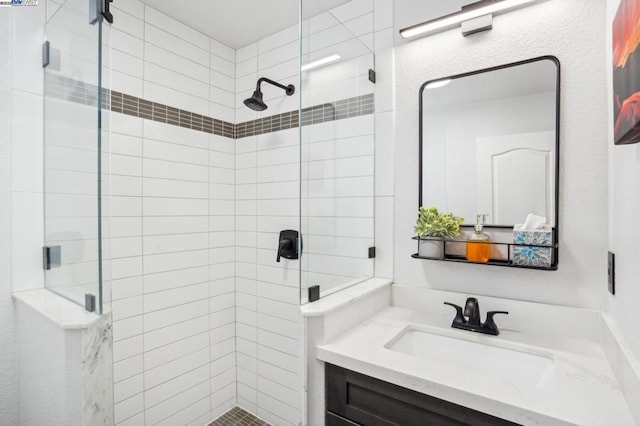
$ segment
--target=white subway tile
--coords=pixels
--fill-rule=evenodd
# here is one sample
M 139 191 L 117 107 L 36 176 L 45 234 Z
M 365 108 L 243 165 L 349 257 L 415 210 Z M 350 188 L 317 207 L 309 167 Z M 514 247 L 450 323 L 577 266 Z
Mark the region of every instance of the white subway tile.
M 111 40 L 111 47 L 133 56 L 137 58 L 143 58 L 144 43 L 141 39 L 113 27 L 110 32 Z
M 195 251 L 190 251 L 151 255 L 146 255 L 144 258 L 144 273 L 146 274 L 190 268 L 207 265 L 208 263 L 208 250 L 193 250 Z
M 288 425 L 287 424 L 295 425 L 299 422 L 300 414 L 299 410 L 289 406 L 276 399 L 261 392 L 258 392 L 258 404 L 259 408 L 258 415 L 264 415 L 274 414 L 278 418 L 267 418 L 276 424 Z
M 117 14 L 118 19 L 114 19 L 112 26 L 111 25 L 112 30 L 115 29 L 122 31 L 132 36 L 142 39 L 144 32 L 144 24 L 142 20 L 137 16 L 124 12 L 121 12 Z
M 211 369 L 211 376 L 214 377 L 236 366 L 236 360 L 234 354 L 230 354 L 215 360 L 210 363 Z
M 194 401 L 199 401 L 206 398 L 208 404 L 208 399 L 210 392 L 209 381 L 205 381 L 189 389 L 162 403 L 148 409 L 145 414 L 145 418 L 148 424 L 154 425 L 166 419 L 170 419 L 172 415 L 194 403 Z M 205 422 L 211 420 L 209 417 Z
M 143 335 L 133 337 L 115 342 L 113 346 L 113 351 L 114 363 L 140 354 L 143 352 Z
M 293 372 L 262 361 L 263 360 L 258 360 L 258 372 L 260 376 L 280 384 L 293 390 L 299 389 L 301 385 L 299 375 Z
M 212 361 L 221 358 L 230 354 L 235 356 L 235 335 L 225 340 L 212 342 L 210 350 L 211 355 L 210 358 Z
M 233 110 L 235 106 L 235 97 L 233 92 L 228 91 L 233 88 L 220 88 L 212 85 L 210 88 L 209 98 L 212 103 L 218 104 L 231 110 Z M 216 116 L 215 112 L 211 110 L 211 115 L 216 118 L 226 121 L 235 121 L 233 120 L 229 120 L 226 118 Z
M 142 137 L 142 132 L 143 120 L 139 118 L 123 114 L 115 113 L 112 114 L 111 127 L 112 132 L 136 137 Z
M 144 197 L 143 200 L 144 212 L 145 216 L 203 216 L 208 214 L 208 201 L 205 199 L 180 199 L 162 198 Z
M 258 43 L 253 43 L 251 44 L 236 50 L 236 63 L 244 61 L 252 57 L 256 57 L 258 53 Z
M 144 355 L 140 354 L 114 363 L 114 373 L 114 383 L 118 382 L 136 375 L 143 373 L 143 356 Z
M 133 317 L 115 321 L 113 323 L 113 340 L 116 341 L 136 336 L 142 334 L 143 330 L 142 321 L 142 317 L 140 316 Z
M 190 233 L 188 234 L 160 235 L 158 236 L 148 236 L 144 238 L 144 245 L 143 250 L 145 255 L 178 252 L 183 251 L 200 250 L 208 248 L 208 233 Z
M 216 391 L 212 391 L 211 400 L 212 413 L 211 418 L 214 419 L 222 415 L 236 405 L 236 387 L 235 383 L 221 388 L 216 387 L 212 379 L 212 387 Z
M 176 90 L 190 95 L 196 97 L 209 100 L 209 84 L 189 76 L 197 73 L 197 69 L 190 69 L 198 66 L 195 64 L 180 71 L 179 73 L 154 64 L 146 63 L 144 70 L 144 77 L 146 81 L 157 83 L 158 85 L 170 87 Z
M 111 272 L 113 280 L 117 280 L 123 278 L 138 276 L 142 274 L 142 257 L 132 257 L 128 258 L 113 259 L 111 262 Z
M 112 280 L 112 293 L 111 297 L 114 301 L 116 300 L 128 298 L 141 295 L 142 293 L 142 276 L 136 276 L 127 278 Z
M 148 313 L 144 315 L 144 325 L 145 333 L 182 322 L 206 315 L 209 311 L 209 304 L 207 300 L 202 300 L 190 303 L 154 312 Z
M 189 41 L 172 34 L 146 22 L 145 27 L 145 41 L 148 42 L 191 60 L 203 66 L 208 67 L 209 63 L 209 55 L 208 51 L 201 48 L 197 45 L 193 43 L 193 39 Z M 147 12 L 152 9 L 147 7 Z
M 144 5 L 141 1 L 137 0 L 129 0 L 125 2 L 114 3 L 112 6 L 115 10 L 119 10 L 126 13 L 138 18 L 143 19 L 144 15 Z
M 192 78 L 208 84 L 209 82 L 209 67 L 200 64 L 189 59 L 167 50 L 149 43 L 145 43 L 145 61 L 149 63 L 164 67 L 176 72 L 181 73 Z
M 114 384 L 114 402 L 116 404 L 142 392 L 143 390 L 143 376 L 140 374 L 124 380 Z
M 144 349 L 148 354 L 155 349 L 164 347 L 179 342 L 175 344 L 179 347 L 182 340 L 205 333 L 208 340 L 209 328 L 209 321 L 207 313 L 203 313 L 201 316 L 172 325 L 153 331 L 146 332 L 144 338 Z
M 147 274 L 143 277 L 144 283 L 144 293 L 150 293 L 184 287 L 190 285 L 206 282 L 209 280 L 208 270 L 208 266 L 196 267 L 152 274 Z
M 209 101 L 206 99 L 188 94 L 150 81 L 144 81 L 144 96 L 147 100 L 164 104 L 177 108 L 204 115 L 209 115 Z
M 112 315 L 114 322 L 119 320 L 141 315 L 143 310 L 142 297 L 138 296 L 129 298 L 112 301 Z
M 209 168 L 205 166 L 199 165 L 180 163 L 169 161 L 144 158 L 143 162 L 144 176 L 149 177 L 192 181 L 203 182 L 207 182 L 209 178 Z
M 145 294 L 143 298 L 144 302 L 144 313 L 152 312 L 180 305 L 205 299 L 209 296 L 209 287 L 208 282 L 194 285 L 182 287 L 175 289 Z
M 206 365 L 209 361 L 209 348 L 207 346 L 196 351 L 153 368 L 149 369 L 147 368 L 144 374 L 145 388 L 149 389 L 182 375 L 200 366 Z
M 151 407 L 183 392 L 202 382 L 204 377 L 208 377 L 209 365 L 198 368 L 155 387 L 145 391 L 145 407 Z
M 208 232 L 208 218 L 205 216 L 186 217 L 164 216 L 159 216 L 157 217 L 144 217 L 142 221 L 145 236 L 178 234 L 185 233 L 191 233 Z

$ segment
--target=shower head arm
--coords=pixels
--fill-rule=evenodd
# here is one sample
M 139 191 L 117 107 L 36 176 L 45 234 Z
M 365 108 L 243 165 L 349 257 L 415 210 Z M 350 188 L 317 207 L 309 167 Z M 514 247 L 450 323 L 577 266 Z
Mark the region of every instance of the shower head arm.
M 285 86 L 279 83 L 268 78 L 262 77 L 258 79 L 256 87 L 256 91 L 261 91 L 260 87 L 262 82 L 266 82 L 270 84 L 285 90 L 286 94 L 289 96 L 293 95 L 295 91 L 295 87 L 292 85 Z

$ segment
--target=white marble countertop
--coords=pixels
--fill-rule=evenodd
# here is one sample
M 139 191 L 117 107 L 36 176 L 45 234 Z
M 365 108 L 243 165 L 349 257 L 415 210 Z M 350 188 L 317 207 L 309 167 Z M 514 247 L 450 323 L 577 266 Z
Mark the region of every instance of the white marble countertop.
M 614 425 L 619 426 L 636 425 L 599 343 L 581 336 L 574 338 L 521 329 L 511 326 L 502 329 L 500 336 L 489 336 L 450 328 L 452 315 L 418 313 L 414 310 L 397 307 L 390 307 L 327 344 L 318 347 L 318 358 L 323 361 L 486 413 L 524 425 L 568 425 L 593 426 Z M 533 386 L 523 385 L 521 381 L 480 374 L 478 371 L 459 368 L 443 359 L 431 364 L 420 358 L 384 348 L 392 339 L 410 325 L 453 337 L 460 337 L 480 343 L 529 345 L 551 356 L 553 367 Z M 524 371 L 527 366 L 513 365 L 510 371 Z M 495 318 L 499 325 L 501 318 Z
M 89 312 L 79 305 L 47 289 L 38 289 L 27 291 L 14 293 L 13 296 L 17 302 L 22 303 L 63 329 L 82 329 L 88 327 L 101 318 L 98 314 Z

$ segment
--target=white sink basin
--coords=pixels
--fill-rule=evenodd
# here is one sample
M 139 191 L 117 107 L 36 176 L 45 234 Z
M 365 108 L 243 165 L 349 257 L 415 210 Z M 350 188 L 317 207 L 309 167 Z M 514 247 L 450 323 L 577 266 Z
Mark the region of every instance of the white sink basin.
M 479 382 L 490 381 L 494 384 L 501 382 L 517 389 L 528 388 L 541 388 L 554 367 L 554 357 L 551 353 L 532 347 L 502 340 L 495 336 L 478 335 L 472 332 L 453 330 L 454 331 L 408 326 L 386 344 L 384 348 L 419 358 L 440 369 L 453 370 L 465 375 L 468 380 Z

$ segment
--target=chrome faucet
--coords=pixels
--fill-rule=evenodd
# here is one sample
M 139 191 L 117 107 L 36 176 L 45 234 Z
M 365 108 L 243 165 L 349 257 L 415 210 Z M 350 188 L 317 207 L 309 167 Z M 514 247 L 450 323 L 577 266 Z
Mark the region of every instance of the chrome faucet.
M 488 311 L 484 323 L 480 323 L 480 309 L 478 299 L 469 297 L 466 301 L 464 309 L 461 307 L 452 303 L 444 302 L 444 304 L 454 307 L 456 310 L 456 315 L 450 327 L 487 334 L 499 336 L 499 330 L 493 319 L 494 315 L 499 314 L 509 314 L 505 311 Z

